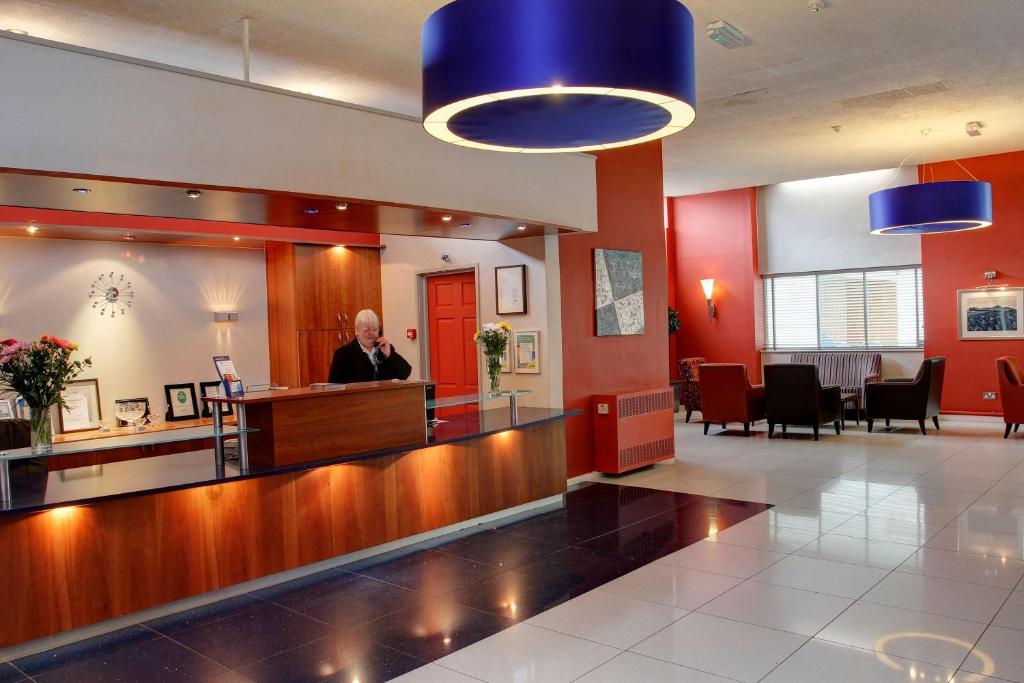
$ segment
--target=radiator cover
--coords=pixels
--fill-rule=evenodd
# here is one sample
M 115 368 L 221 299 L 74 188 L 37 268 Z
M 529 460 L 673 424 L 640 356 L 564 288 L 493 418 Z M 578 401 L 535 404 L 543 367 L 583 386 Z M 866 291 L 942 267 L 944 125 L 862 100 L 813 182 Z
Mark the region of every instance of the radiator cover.
M 593 395 L 592 400 L 592 410 L 595 440 L 595 464 L 597 471 L 608 473 L 621 473 L 674 457 L 674 407 L 671 387 L 657 389 Z M 602 414 L 601 407 L 607 405 L 607 414 Z

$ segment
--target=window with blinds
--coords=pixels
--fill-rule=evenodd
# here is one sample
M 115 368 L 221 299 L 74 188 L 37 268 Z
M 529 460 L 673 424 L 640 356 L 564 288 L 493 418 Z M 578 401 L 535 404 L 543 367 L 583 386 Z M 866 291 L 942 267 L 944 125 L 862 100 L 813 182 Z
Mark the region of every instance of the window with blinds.
M 766 350 L 911 349 L 923 348 L 924 329 L 921 266 L 894 268 L 764 276 L 764 302 L 765 346 Z

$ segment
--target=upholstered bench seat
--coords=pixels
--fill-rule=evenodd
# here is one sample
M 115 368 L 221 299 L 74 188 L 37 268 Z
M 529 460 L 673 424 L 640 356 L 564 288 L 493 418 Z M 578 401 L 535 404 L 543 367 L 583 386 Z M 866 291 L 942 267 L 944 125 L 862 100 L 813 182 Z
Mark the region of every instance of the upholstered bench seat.
M 859 410 L 864 408 L 865 384 L 880 381 L 881 354 L 876 352 L 801 352 L 792 354 L 790 362 L 796 364 L 812 364 L 817 367 L 820 381 L 823 386 L 840 385 L 842 393 L 855 393 L 858 397 L 857 406 Z

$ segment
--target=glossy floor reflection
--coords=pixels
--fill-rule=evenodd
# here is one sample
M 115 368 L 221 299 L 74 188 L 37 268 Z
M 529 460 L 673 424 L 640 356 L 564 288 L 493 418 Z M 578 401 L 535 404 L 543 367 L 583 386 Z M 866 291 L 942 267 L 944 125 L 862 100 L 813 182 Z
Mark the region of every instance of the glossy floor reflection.
M 404 683 L 471 681 L 618 683 L 622 682 L 777 683 L 1024 683 L 1024 437 L 1003 441 L 1000 422 L 944 417 L 941 433 L 916 434 L 915 425 L 871 434 L 851 423 L 842 436 L 812 441 L 809 430 L 791 429 L 789 437 L 769 440 L 762 424 L 746 439 L 740 431 L 703 433 L 700 424 L 677 423 L 677 461 L 624 476 L 597 480 L 710 498 L 665 510 L 593 538 L 583 539 L 603 524 L 603 513 L 575 515 L 536 528 L 573 539 L 579 549 L 602 553 L 621 562 L 642 561 L 652 547 L 677 549 L 609 582 L 536 613 L 520 623 L 399 678 Z M 757 500 L 775 505 L 749 518 L 723 499 Z M 571 584 L 582 578 L 547 558 L 544 570 Z M 660 497 L 650 497 L 643 512 L 656 512 Z
M 701 434 L 701 425 L 677 422 L 677 461 L 577 488 L 568 495 L 563 508 L 544 510 L 493 529 L 460 533 L 398 557 L 378 558 L 122 631 L 92 642 L 14 662 L 0 673 L 0 681 L 356 681 L 398 680 L 408 683 L 524 682 L 641 683 L 677 682 L 858 683 L 1024 683 L 1024 435 L 1003 442 L 999 423 L 946 417 L 941 433 L 919 436 L 914 428 L 868 434 L 862 425 L 816 442 L 798 428 L 769 442 L 763 424 L 747 439 L 740 432 Z
M 500 633 L 535 629 L 526 622 L 539 617 L 557 624 L 576 619 L 573 611 L 559 612 L 558 605 L 569 604 L 606 584 L 768 509 L 769 505 L 608 483 L 584 483 L 567 493 L 563 505 L 551 506 L 497 527 L 476 528 L 393 554 L 374 558 L 118 631 L 95 639 L 17 660 L 0 672 L 0 681 L 209 681 L 213 682 L 384 681 L 411 672 Z M 682 609 L 661 606 L 623 595 L 598 600 L 609 615 L 626 607 L 637 615 L 627 626 L 593 624 L 595 637 L 610 644 L 573 646 L 569 637 L 550 631 L 544 642 L 549 646 L 564 638 L 567 651 L 609 651 L 647 629 L 665 627 L 687 612 Z M 413 674 L 419 677 L 440 671 L 441 680 L 451 680 L 458 674 L 438 667 Z

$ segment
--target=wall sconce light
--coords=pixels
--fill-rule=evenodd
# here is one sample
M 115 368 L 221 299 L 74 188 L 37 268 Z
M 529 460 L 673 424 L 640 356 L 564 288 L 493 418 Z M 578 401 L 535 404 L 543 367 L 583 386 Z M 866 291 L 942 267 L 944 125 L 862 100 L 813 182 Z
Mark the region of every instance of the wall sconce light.
M 713 277 L 708 279 L 703 279 L 700 281 L 707 302 L 709 318 L 714 318 L 715 314 L 715 306 L 713 302 L 713 295 L 714 281 Z
M 219 323 L 233 323 L 239 321 L 239 316 L 238 312 L 230 311 L 219 311 L 214 313 L 214 322 Z

